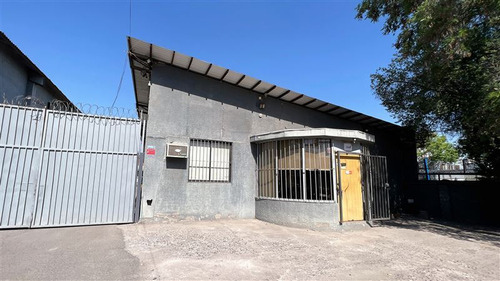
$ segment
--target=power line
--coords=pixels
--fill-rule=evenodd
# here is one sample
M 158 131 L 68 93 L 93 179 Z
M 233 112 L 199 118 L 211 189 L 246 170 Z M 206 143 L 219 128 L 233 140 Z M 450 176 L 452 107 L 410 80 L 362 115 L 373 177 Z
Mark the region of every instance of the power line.
M 114 100 L 111 106 L 112 107 L 114 107 L 115 103 L 117 99 L 118 98 L 122 83 L 126 67 L 126 63 L 128 58 L 126 54 L 125 59 L 122 71 L 121 76 L 118 87 Z
M 126 63 L 128 59 L 128 57 L 126 54 L 121 75 L 117 91 L 111 107 L 115 107 L 114 106 L 119 95 L 126 67 Z M 132 0 L 130 0 L 129 3 L 129 34 L 127 35 L 131 36 L 131 28 L 132 10 Z

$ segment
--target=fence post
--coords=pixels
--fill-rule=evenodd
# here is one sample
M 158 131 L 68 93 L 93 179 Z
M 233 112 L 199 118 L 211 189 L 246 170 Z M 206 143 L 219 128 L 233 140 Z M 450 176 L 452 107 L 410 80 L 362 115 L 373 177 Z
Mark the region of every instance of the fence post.
M 430 180 L 429 170 L 428 163 L 428 158 L 424 158 L 424 168 L 426 176 L 426 179 L 429 180 Z
M 370 221 L 371 222 L 373 217 L 372 210 L 373 187 L 372 178 L 372 165 L 371 158 L 368 156 L 363 155 L 362 157 L 365 159 L 364 164 L 366 166 L 364 169 L 366 173 L 365 177 L 366 185 L 367 205 L 368 221 Z
M 139 150 L 137 153 L 138 161 L 138 166 L 136 172 L 137 172 L 136 181 L 136 198 L 134 209 L 134 215 L 133 222 L 139 222 L 140 218 L 142 195 L 143 168 L 145 155 L 144 151 L 145 147 L 146 124 L 146 120 L 143 119 L 143 114 L 142 110 L 140 114 L 141 134 L 141 138 Z
M 343 221 L 343 213 L 342 206 L 343 208 L 342 199 L 343 194 L 342 189 L 341 178 L 341 174 L 340 169 L 341 171 L 340 158 L 340 152 L 337 152 L 337 173 L 338 177 L 337 181 L 339 198 L 339 218 L 340 216 L 339 224 L 342 225 Z

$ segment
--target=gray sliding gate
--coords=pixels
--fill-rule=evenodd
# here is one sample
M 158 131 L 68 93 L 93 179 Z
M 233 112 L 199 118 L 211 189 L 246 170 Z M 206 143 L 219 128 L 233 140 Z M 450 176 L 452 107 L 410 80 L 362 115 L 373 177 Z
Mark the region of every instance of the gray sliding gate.
M 390 206 L 389 189 L 387 169 L 387 161 L 385 156 L 376 156 L 361 154 L 362 180 L 364 189 L 365 213 L 368 221 L 390 219 Z
M 140 194 L 140 175 L 139 171 L 142 153 L 141 131 L 144 127 L 144 123 L 137 119 L 93 115 L 12 105 L 0 104 L 0 228 L 24 228 L 133 222 L 138 216 L 138 205 Z

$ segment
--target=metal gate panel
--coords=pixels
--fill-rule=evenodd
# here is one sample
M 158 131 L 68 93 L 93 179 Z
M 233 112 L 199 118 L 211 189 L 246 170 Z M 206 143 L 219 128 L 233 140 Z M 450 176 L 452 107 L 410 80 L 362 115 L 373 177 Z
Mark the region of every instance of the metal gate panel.
M 138 175 L 138 155 L 142 154 L 141 121 L 136 119 L 110 117 L 11 105 L 0 103 L 0 228 L 22 228 L 134 222 L 135 202 L 139 202 L 140 193 Z
M 27 107 L 4 105 L 0 105 L 0 221 L 0 228 L 26 228 L 30 226 L 34 204 L 35 183 L 37 174 L 37 169 L 39 161 L 39 150 L 41 138 L 41 133 L 44 121 L 44 113 L 42 109 Z
M 77 113 L 62 112 L 49 110 L 46 119 L 47 128 L 42 141 L 41 165 L 40 176 L 38 180 L 37 201 L 32 227 L 118 223 L 134 222 L 133 214 L 135 195 L 135 187 L 137 172 L 137 159 L 140 148 L 140 130 L 141 124 L 139 120 L 85 115 Z
M 390 219 L 390 204 L 389 189 L 387 169 L 387 161 L 385 156 L 362 155 L 363 184 L 364 188 L 365 206 L 367 216 L 367 220 L 371 221 L 374 220 L 383 220 Z

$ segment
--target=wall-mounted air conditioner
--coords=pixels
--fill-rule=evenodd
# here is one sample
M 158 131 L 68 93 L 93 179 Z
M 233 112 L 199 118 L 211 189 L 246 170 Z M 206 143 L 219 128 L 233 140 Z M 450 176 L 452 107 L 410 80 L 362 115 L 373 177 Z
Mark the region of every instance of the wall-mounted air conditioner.
M 188 156 L 188 145 L 184 144 L 182 144 L 168 143 L 167 146 L 166 153 L 166 157 L 181 158 L 187 158 Z

